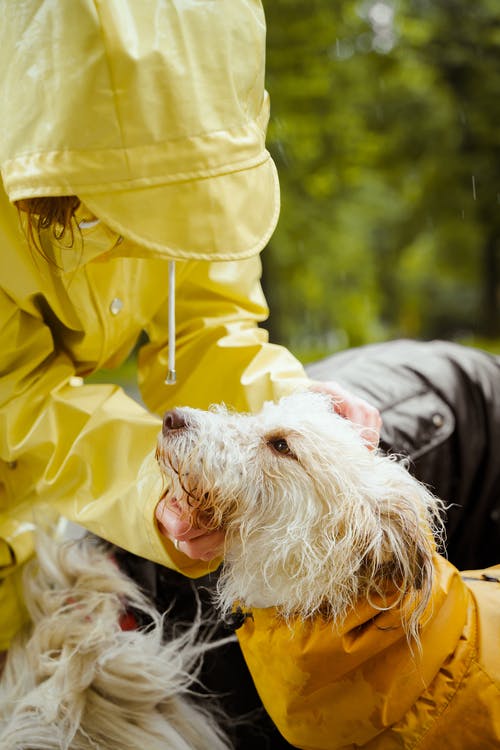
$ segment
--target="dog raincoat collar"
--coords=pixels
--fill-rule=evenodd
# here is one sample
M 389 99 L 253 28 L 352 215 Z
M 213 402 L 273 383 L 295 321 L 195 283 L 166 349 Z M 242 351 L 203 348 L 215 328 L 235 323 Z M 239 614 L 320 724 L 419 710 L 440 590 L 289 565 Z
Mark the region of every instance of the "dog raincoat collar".
M 431 684 L 448 654 L 453 652 L 459 642 L 466 621 L 469 596 L 457 570 L 442 558 L 435 558 L 438 570 L 431 600 L 422 619 L 421 651 L 410 648 L 400 622 L 399 609 L 376 610 L 367 602 L 359 603 L 339 630 L 321 616 L 305 622 L 284 622 L 273 608 L 252 610 L 252 615 L 237 632 L 239 643 L 266 710 L 287 740 L 296 747 L 362 747 L 402 718 L 426 686 Z M 442 703 L 448 699 L 443 688 Z M 436 712 L 440 708 L 437 696 Z

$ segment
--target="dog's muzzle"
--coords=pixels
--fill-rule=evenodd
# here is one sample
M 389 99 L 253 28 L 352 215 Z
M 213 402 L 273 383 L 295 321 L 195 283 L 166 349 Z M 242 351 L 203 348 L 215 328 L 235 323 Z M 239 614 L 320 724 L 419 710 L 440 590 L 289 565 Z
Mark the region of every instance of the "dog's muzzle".
M 181 430 L 186 428 L 187 424 L 182 411 L 178 409 L 174 409 L 166 412 L 163 419 L 162 433 L 165 437 L 169 434 L 175 431 Z

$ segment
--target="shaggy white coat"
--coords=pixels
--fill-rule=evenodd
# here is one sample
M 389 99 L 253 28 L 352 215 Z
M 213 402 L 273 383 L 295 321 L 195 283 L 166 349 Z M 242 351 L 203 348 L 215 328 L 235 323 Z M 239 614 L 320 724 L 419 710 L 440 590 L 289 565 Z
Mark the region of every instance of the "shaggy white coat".
M 257 416 L 236 414 L 216 406 L 208 412 L 188 408 L 175 410 L 174 429 L 164 428 L 157 445 L 157 458 L 167 479 L 166 498 L 174 498 L 192 513 L 194 523 L 199 513 L 205 523 L 226 529 L 224 564 L 218 590 L 219 604 L 227 612 L 237 601 L 247 608 L 276 606 L 285 619 L 297 615 L 305 619 L 321 612 L 339 625 L 360 597 L 376 600 L 381 607 L 403 606 L 408 634 L 418 637 L 418 624 L 432 590 L 434 536 L 441 530 L 440 504 L 423 485 L 417 482 L 399 461 L 368 449 L 356 427 L 332 411 L 330 398 L 309 392 L 284 398 L 278 404 L 267 403 Z
M 120 572 L 107 553 L 89 539 L 60 545 L 45 535 L 39 535 L 37 557 L 25 571 L 25 596 L 32 622 L 31 628 L 17 637 L 10 650 L 0 685 L 0 747 L 4 750 L 187 750 L 225 750 L 229 748 L 211 713 L 200 708 L 190 697 L 205 647 L 197 641 L 199 622 L 171 642 L 162 641 L 162 618 L 144 598 L 135 584 Z M 152 624 L 146 631 L 122 630 L 119 623 L 126 602 L 149 617 Z

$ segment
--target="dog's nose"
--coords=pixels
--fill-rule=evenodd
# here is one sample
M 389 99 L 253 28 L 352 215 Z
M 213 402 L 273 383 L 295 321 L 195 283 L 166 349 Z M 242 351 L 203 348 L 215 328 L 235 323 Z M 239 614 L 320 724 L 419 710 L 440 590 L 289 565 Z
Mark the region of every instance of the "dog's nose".
M 166 412 L 163 419 L 163 426 L 162 431 L 165 436 L 168 433 L 173 431 L 182 429 L 186 426 L 186 422 L 183 415 L 181 411 L 177 409 L 173 409 Z

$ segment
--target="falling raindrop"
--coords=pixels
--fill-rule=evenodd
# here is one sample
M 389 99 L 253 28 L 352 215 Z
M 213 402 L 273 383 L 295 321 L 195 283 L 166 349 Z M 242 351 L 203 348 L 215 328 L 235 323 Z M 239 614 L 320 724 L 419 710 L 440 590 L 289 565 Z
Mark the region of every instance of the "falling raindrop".
M 369 19 L 374 27 L 388 27 L 392 25 L 394 18 L 394 9 L 388 4 L 380 1 L 373 4 L 368 13 Z

